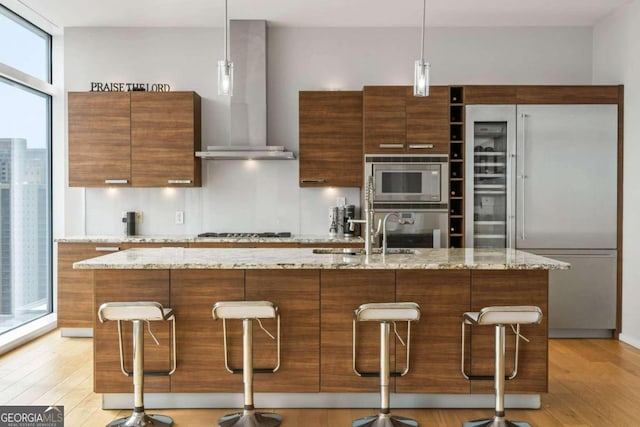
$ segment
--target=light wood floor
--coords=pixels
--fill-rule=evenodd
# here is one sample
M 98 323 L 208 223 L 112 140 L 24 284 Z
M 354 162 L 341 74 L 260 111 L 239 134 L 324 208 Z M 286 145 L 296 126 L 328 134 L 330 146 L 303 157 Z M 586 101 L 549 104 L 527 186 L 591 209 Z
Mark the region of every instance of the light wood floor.
M 538 410 L 507 410 L 508 418 L 516 420 L 527 420 L 537 427 L 592 427 L 640 427 L 640 350 L 614 340 L 550 340 L 550 392 L 542 398 L 542 408 Z M 103 426 L 111 420 L 129 414 L 130 410 L 100 410 L 101 396 L 92 392 L 92 340 L 85 338 L 61 338 L 58 331 L 54 331 L 35 341 L 0 357 L 0 405 L 45 405 L 56 404 L 65 406 L 65 427 Z M 375 413 L 375 409 L 277 409 L 284 416 L 283 427 L 327 427 L 350 426 L 353 419 Z M 460 426 L 463 421 L 480 418 L 491 414 L 491 410 L 430 409 L 404 410 L 395 411 L 401 415 L 417 419 L 422 427 L 434 426 L 445 427 Z M 158 411 L 174 418 L 176 427 L 214 426 L 219 417 L 233 411 L 212 409 Z

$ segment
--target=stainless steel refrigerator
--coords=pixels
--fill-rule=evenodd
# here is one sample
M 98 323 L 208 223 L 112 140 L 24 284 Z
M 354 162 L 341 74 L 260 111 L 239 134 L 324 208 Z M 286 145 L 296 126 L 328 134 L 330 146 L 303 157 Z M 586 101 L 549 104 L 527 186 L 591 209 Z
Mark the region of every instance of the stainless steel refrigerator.
M 586 337 L 610 336 L 616 325 L 617 225 L 617 140 L 618 122 L 616 105 L 474 105 L 466 107 L 465 228 L 466 247 L 516 248 L 572 263 L 571 270 L 550 272 L 549 306 L 549 326 L 551 336 Z

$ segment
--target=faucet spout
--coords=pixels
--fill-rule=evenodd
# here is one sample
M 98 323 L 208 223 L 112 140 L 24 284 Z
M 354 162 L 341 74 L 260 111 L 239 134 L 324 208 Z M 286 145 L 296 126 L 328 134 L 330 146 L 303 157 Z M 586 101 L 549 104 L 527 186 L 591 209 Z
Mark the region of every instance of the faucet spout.
M 403 218 L 399 213 L 395 212 L 390 212 L 385 215 L 382 221 L 382 230 L 383 236 L 382 251 L 382 255 L 386 255 L 388 243 L 387 236 L 386 228 L 387 220 L 394 215 L 397 219 L 399 224 L 403 225 L 406 224 L 414 224 L 414 218 Z

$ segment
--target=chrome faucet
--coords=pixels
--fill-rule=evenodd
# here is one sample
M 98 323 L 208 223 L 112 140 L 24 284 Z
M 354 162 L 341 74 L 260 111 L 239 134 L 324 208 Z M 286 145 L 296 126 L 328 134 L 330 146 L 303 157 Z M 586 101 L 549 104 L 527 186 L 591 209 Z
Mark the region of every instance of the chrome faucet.
M 414 224 L 414 218 L 404 218 L 398 213 L 396 212 L 386 213 L 382 222 L 383 243 L 382 244 L 382 255 L 386 255 L 387 249 L 387 238 L 386 227 L 387 221 L 389 217 L 394 216 L 398 218 L 398 223 L 402 225 L 407 224 Z
M 381 220 L 378 221 L 377 229 L 373 230 L 372 228 L 374 221 L 373 196 L 375 191 L 374 177 L 369 175 L 365 192 L 365 210 L 364 212 L 365 220 L 348 219 L 348 223 L 358 223 L 365 224 L 365 255 L 367 256 L 371 255 L 373 241 L 377 239 L 379 235 L 381 226 Z

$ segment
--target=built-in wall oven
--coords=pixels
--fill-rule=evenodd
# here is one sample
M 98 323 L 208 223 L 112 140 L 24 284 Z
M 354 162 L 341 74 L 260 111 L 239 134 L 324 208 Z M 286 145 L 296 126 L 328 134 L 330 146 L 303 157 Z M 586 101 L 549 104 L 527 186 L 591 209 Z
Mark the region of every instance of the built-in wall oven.
M 387 218 L 387 247 L 429 247 L 444 248 L 448 247 L 449 169 L 449 158 L 445 155 L 365 155 L 365 189 L 369 176 L 374 178 L 374 194 L 373 207 L 375 212 L 374 219 L 376 224 L 389 213 L 398 213 Z

